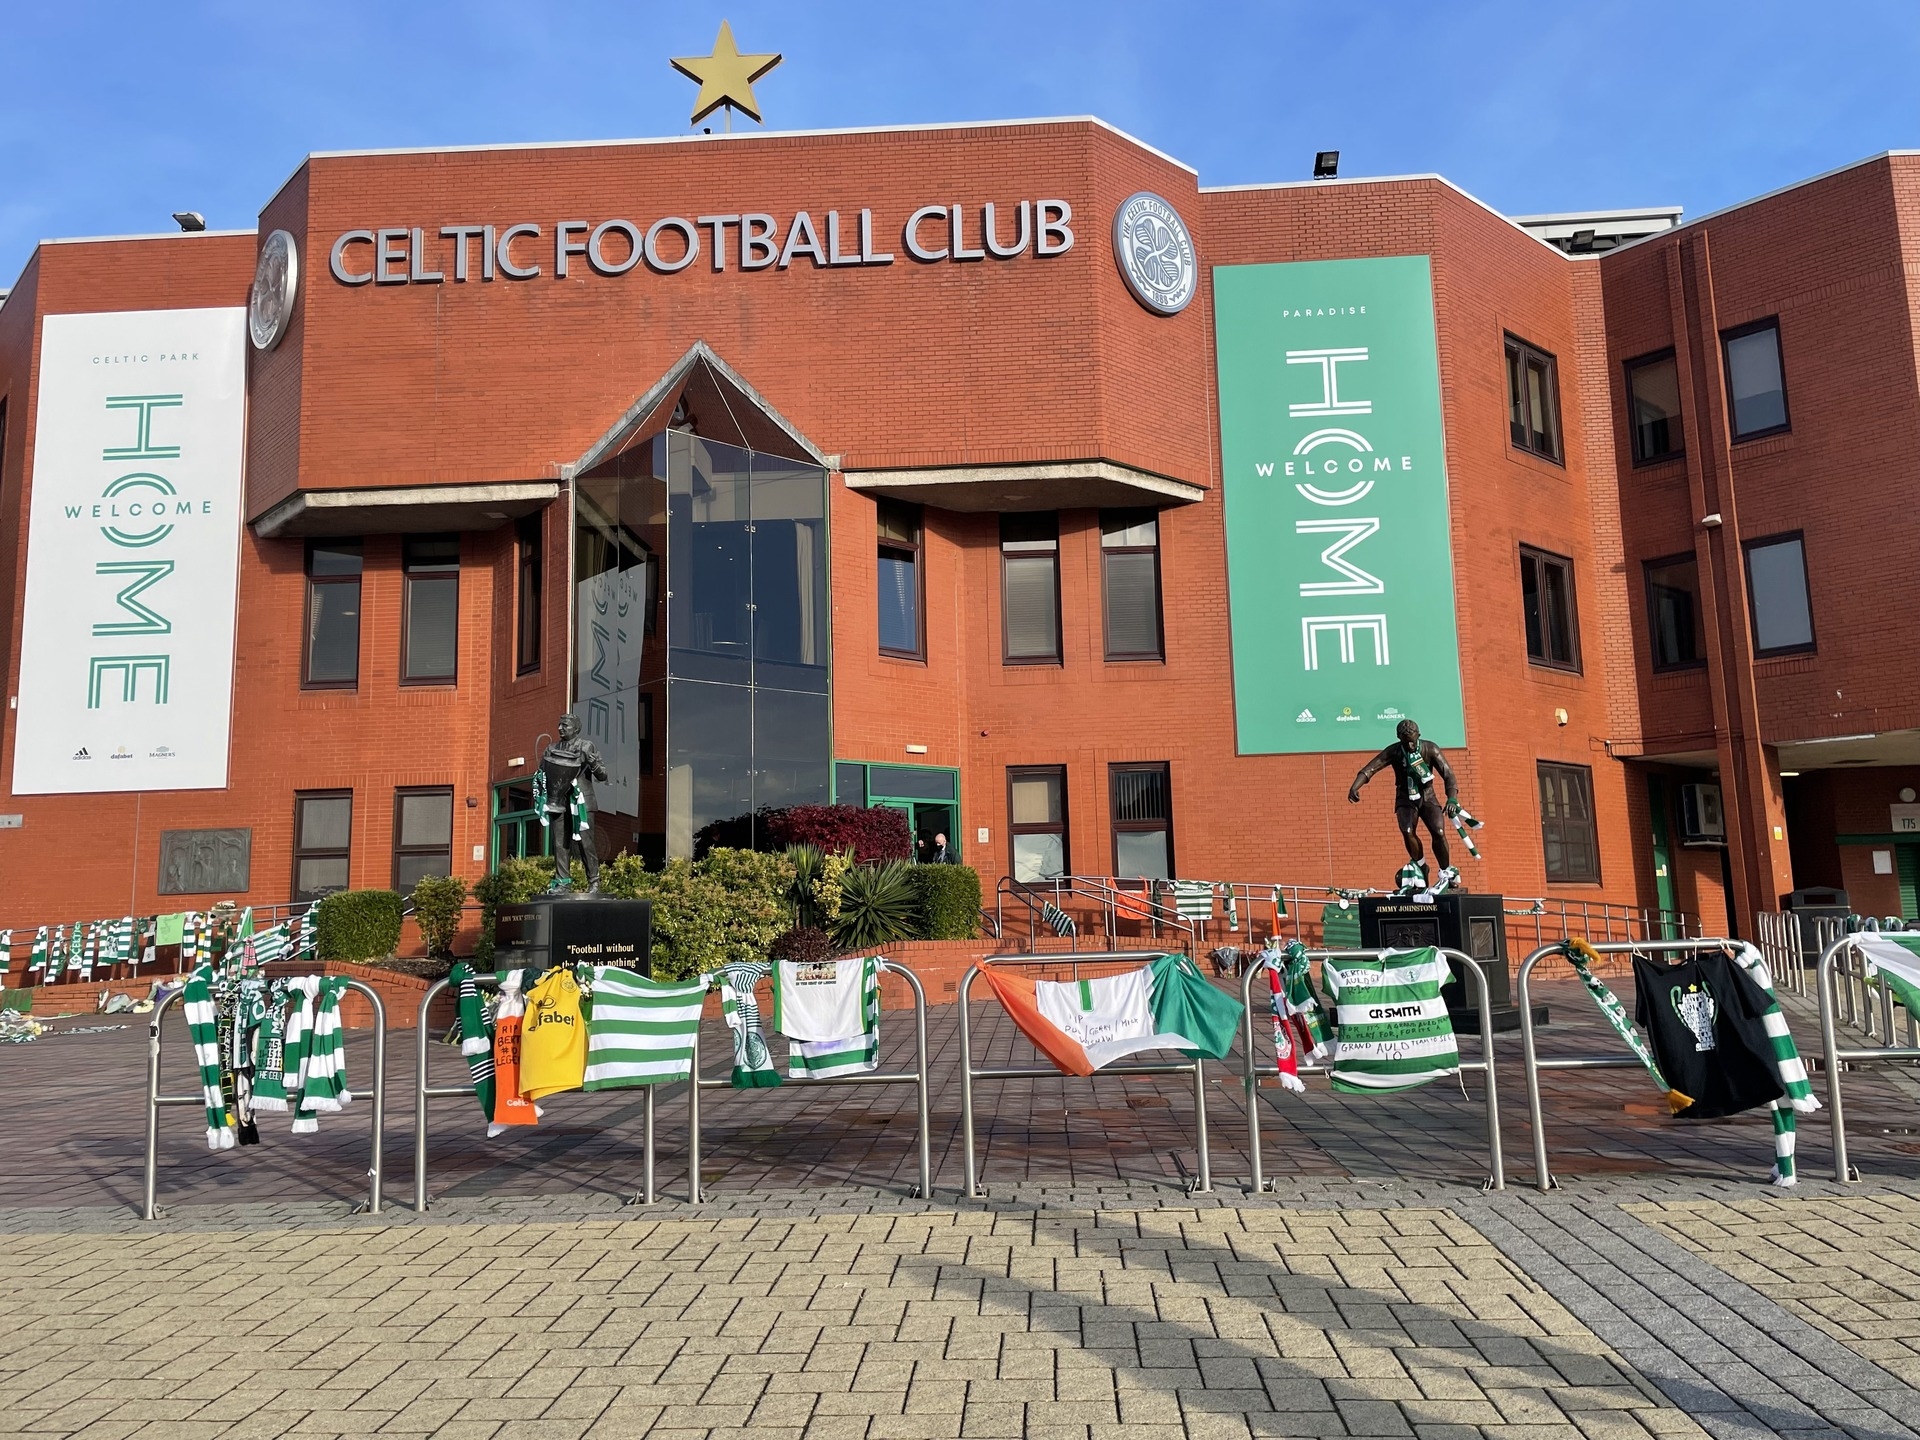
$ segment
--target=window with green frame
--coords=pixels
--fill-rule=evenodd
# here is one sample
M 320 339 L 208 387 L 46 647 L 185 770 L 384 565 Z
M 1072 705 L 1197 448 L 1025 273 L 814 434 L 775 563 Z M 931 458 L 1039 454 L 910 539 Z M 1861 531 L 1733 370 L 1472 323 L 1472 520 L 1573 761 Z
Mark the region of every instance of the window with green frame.
M 533 802 L 532 779 L 528 778 L 496 784 L 493 788 L 492 865 L 496 869 L 505 859 L 550 855 L 551 848 L 548 830 L 540 824 Z

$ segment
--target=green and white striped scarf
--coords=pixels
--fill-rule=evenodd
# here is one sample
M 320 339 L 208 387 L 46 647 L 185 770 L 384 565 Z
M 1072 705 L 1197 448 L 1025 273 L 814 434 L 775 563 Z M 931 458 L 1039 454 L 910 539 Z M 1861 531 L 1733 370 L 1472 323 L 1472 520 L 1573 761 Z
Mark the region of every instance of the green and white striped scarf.
M 848 1039 L 811 1042 L 789 1039 L 788 1078 L 816 1079 L 875 1070 L 878 1064 L 879 1024 L 878 957 L 840 960 L 839 965 L 856 964 L 864 967 L 860 980 L 862 1033 Z
M 450 986 L 456 991 L 461 1053 L 469 1067 L 469 1076 L 476 1098 L 491 1127 L 494 1111 L 496 1079 L 491 1036 L 486 1024 L 484 1007 L 474 972 L 465 962 L 455 962 L 449 976 Z
M 48 963 L 49 950 L 48 939 L 49 927 L 43 925 L 38 927 L 30 950 L 28 971 L 45 973 Z
M 685 981 L 662 982 L 617 967 L 592 967 L 592 1002 L 587 1024 L 588 1052 L 582 1088 L 589 1091 L 685 1080 L 691 1075 L 695 1042 L 708 983 L 704 974 Z
M 322 980 L 317 976 L 305 976 L 288 981 L 288 991 L 293 1007 L 287 1020 L 283 1052 L 283 1091 L 296 1116 L 292 1127 L 293 1133 L 311 1133 L 317 1129 L 317 1121 L 310 1116 L 303 1117 L 298 1114 L 298 1102 L 302 1094 L 308 1063 L 308 1056 L 315 1019 L 315 1002 Z
M 570 838 L 578 841 L 591 825 L 591 815 L 584 797 L 584 789 L 577 776 L 570 784 L 565 810 L 571 833 Z M 545 769 L 536 769 L 533 781 L 533 804 L 543 829 L 551 824 L 547 808 L 548 790 Z
M 61 978 L 67 968 L 67 947 L 66 932 L 63 926 L 55 925 L 48 928 L 48 937 L 44 976 L 45 983 L 52 984 Z
M 340 1020 L 339 1001 L 348 981 L 343 977 L 330 977 L 319 980 L 312 1029 L 302 1061 L 295 1133 L 309 1133 L 318 1127 L 314 1119 L 318 1114 L 338 1112 L 353 1100 L 345 1072 L 344 1035 Z
M 74 923 L 70 940 L 70 960 L 78 966 L 81 982 L 90 981 L 93 973 L 97 944 L 97 926 L 102 922 Z
M 0 985 L 4 985 L 6 977 L 10 969 L 12 950 L 12 930 L 0 930 Z
M 1618 1035 L 1640 1061 L 1663 1094 L 1671 1113 L 1678 1114 L 1694 1103 L 1693 1097 L 1686 1096 L 1669 1085 L 1652 1054 L 1620 1002 L 1603 981 L 1593 974 L 1590 967 L 1601 959 L 1586 940 L 1576 938 L 1564 942 L 1560 949 L 1574 969 L 1596 1005 Z
M 711 975 L 711 981 L 720 991 L 723 1015 L 731 1031 L 734 1051 L 734 1065 L 730 1081 L 735 1089 L 765 1088 L 782 1083 L 765 1039 L 755 986 L 772 973 L 771 963 L 736 961 L 722 966 Z
M 1760 951 L 1744 941 L 1733 948 L 1732 957 L 1765 992 L 1771 1003 L 1762 1020 L 1770 1041 L 1776 1072 L 1787 1095 L 1785 1099 L 1768 1102 L 1775 1135 L 1775 1156 L 1771 1184 L 1784 1189 L 1797 1185 L 1794 1155 L 1796 1140 L 1795 1113 L 1811 1113 L 1820 1107 L 1777 1000 L 1768 968 Z
M 207 1128 L 207 1142 L 211 1151 L 231 1148 L 235 1143 L 235 1134 L 229 1123 L 222 1085 L 222 1068 L 215 1007 L 211 992 L 211 972 L 204 967 L 193 971 L 185 985 L 182 1000 L 204 1096 Z

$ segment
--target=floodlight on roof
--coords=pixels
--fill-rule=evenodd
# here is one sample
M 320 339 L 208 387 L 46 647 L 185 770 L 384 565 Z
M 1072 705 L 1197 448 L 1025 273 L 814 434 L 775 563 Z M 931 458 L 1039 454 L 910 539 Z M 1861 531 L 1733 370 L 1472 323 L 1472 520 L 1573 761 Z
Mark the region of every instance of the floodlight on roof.
M 203 232 L 207 230 L 207 221 L 202 213 L 194 211 L 172 212 L 172 218 L 177 224 L 182 232 L 192 233 Z
M 1337 178 L 1340 152 L 1336 150 L 1316 151 L 1312 178 Z

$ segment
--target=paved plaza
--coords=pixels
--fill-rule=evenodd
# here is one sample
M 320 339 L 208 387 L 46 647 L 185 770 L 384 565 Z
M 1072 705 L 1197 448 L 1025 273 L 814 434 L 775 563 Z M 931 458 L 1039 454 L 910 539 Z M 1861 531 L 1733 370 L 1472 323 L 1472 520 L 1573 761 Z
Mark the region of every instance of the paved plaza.
M 1481 1080 L 1391 1100 L 1260 1090 L 1270 1195 L 1247 1194 L 1246 1121 L 1236 1072 L 1209 1067 L 1214 1192 L 1186 1194 L 1197 1168 L 1190 1083 L 1178 1078 L 1011 1081 L 979 1087 L 984 1200 L 962 1197 L 955 1010 L 931 1011 L 935 1193 L 916 1197 L 911 1086 L 704 1093 L 705 1204 L 686 1203 L 684 1087 L 659 1096 L 657 1202 L 626 1205 L 641 1179 L 640 1102 L 633 1092 L 555 1097 L 539 1130 L 487 1141 L 466 1098 L 433 1102 L 428 1212 L 412 1212 L 412 1034 L 393 1036 L 386 1138 L 387 1211 L 363 1216 L 371 1050 L 363 1033 L 348 1045 L 355 1106 L 300 1141 L 267 1124 L 261 1147 L 208 1155 L 194 1109 L 162 1112 L 161 1221 L 139 1221 L 144 1025 L 0 1049 L 0 1216 L 11 1292 L 0 1319 L 0 1433 L 112 1437 L 332 1435 L 950 1437 L 1399 1437 L 1916 1436 L 1920 1418 L 1920 1092 L 1897 1071 L 1848 1075 L 1850 1136 L 1861 1185 L 1832 1183 L 1823 1113 L 1802 1126 L 1800 1191 L 1787 1196 L 1763 1184 L 1772 1144 L 1764 1115 L 1691 1126 L 1662 1118 L 1641 1072 L 1565 1072 L 1549 1077 L 1546 1105 L 1558 1192 L 1534 1192 L 1517 1036 L 1497 1042 L 1510 1189 L 1488 1195 Z M 1581 994 L 1555 984 L 1543 1053 L 1613 1049 Z M 975 1040 L 982 1064 L 1027 1063 L 1024 1045 L 982 1005 Z M 192 1091 L 184 1029 L 169 1017 L 166 1089 Z M 882 1039 L 888 1068 L 911 1066 L 911 1023 L 888 1011 Z M 435 1084 L 464 1073 L 456 1052 L 433 1046 Z M 705 1039 L 711 1074 L 726 1052 L 717 1026 Z M 1812 1049 L 1812 1018 L 1796 1007 L 1795 1028 Z

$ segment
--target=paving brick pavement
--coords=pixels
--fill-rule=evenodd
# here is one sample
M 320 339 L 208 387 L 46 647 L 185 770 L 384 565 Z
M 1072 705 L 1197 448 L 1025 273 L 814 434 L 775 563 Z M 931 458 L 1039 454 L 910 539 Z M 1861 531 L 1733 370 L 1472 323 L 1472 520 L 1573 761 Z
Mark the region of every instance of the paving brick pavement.
M 618 1220 L 12 1237 L 12 1272 L 32 1278 L 1 1317 L 0 1413 L 18 1434 L 106 1437 L 322 1435 L 575 1436 L 755 1434 L 881 1440 L 1007 1437 L 1156 1440 L 1262 1436 L 1627 1437 L 1700 1435 L 1702 1430 L 1462 1218 L 1443 1209 L 1168 1208 L 1163 1209 Z
M 1909 1384 L 1920 1385 L 1920 1196 L 1881 1191 L 1809 1200 L 1695 1200 L 1629 1205 L 1625 1210 L 1695 1256 L 1761 1294 Z

